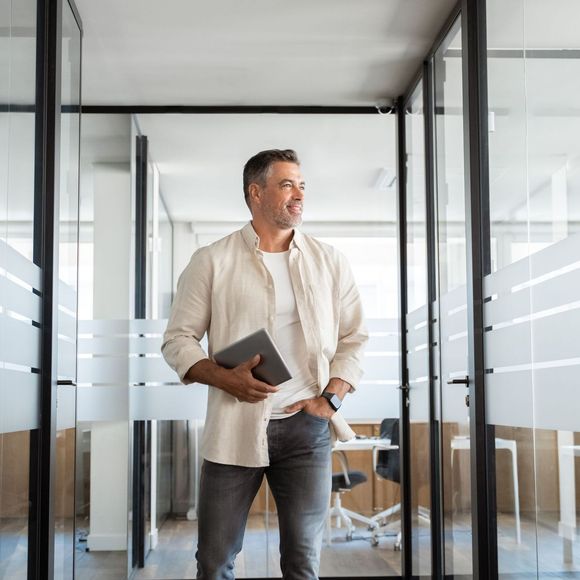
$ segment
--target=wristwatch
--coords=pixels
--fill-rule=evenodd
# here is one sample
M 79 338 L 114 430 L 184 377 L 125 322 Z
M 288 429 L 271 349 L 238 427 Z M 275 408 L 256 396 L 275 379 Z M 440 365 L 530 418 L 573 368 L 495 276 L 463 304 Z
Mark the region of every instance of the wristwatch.
M 325 391 L 320 395 L 326 399 L 331 407 L 335 412 L 338 411 L 342 404 L 342 401 L 338 395 L 334 393 Z

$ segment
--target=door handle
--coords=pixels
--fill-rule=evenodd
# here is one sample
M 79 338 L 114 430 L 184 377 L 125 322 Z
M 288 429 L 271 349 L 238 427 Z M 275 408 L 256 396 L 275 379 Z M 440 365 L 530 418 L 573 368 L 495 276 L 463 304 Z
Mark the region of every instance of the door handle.
M 58 380 L 57 383 L 58 386 L 77 386 L 75 381 L 69 380 Z
M 410 389 L 409 385 L 407 384 L 403 384 L 399 386 L 398 385 L 397 389 L 402 391 L 403 397 L 404 395 L 404 400 L 406 407 L 409 407 L 410 402 L 408 394 Z
M 457 378 L 448 380 L 447 383 L 449 385 L 457 385 L 461 384 L 466 386 L 467 388 L 469 385 L 469 378 L 470 377 L 466 376 L 463 378 Z

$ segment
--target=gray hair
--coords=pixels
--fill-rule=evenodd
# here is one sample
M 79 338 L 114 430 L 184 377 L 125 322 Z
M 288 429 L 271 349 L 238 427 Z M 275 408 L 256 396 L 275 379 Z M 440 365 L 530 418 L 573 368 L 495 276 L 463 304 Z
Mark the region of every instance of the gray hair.
M 243 187 L 246 204 L 250 207 L 249 198 L 249 188 L 252 183 L 258 183 L 261 187 L 265 185 L 271 166 L 277 162 L 290 162 L 299 165 L 301 164 L 295 151 L 291 149 L 281 150 L 279 149 L 263 150 L 250 158 L 244 166 L 243 175 Z

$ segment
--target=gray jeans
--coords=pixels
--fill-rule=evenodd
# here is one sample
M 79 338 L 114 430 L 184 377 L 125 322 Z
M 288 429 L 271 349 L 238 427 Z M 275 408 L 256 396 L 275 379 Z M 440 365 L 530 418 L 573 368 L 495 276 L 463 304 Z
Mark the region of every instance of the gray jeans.
M 270 421 L 267 429 L 270 466 L 255 468 L 225 465 L 204 461 L 201 475 L 200 490 L 197 562 L 198 571 L 197 578 L 204 580 L 234 580 L 234 561 L 242 546 L 248 513 L 265 474 L 276 503 L 280 532 L 280 562 L 284 580 L 314 580 L 318 578 L 321 545 L 329 505 L 331 489 L 330 437 L 328 421 L 302 411 L 288 418 Z

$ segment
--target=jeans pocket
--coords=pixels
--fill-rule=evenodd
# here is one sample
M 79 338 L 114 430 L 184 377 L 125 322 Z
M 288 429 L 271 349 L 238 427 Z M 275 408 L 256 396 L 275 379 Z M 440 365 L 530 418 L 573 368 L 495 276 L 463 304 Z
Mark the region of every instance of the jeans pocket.
M 315 415 L 309 413 L 303 409 L 302 408 L 301 413 L 307 417 L 323 423 L 327 425 L 329 424 L 329 419 L 324 417 L 322 417 Z

